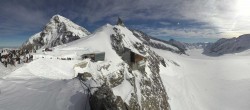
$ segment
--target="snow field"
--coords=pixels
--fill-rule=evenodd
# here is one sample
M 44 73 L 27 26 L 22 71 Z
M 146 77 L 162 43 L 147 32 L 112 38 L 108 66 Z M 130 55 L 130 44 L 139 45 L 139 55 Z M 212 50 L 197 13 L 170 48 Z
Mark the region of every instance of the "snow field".
M 167 63 L 169 64 L 167 68 L 161 68 L 161 76 L 167 91 L 168 95 L 170 98 L 169 102 L 172 110 L 235 110 L 249 110 L 250 106 L 250 99 L 249 95 L 250 87 L 250 71 L 249 73 L 250 63 L 246 60 L 250 58 L 249 56 L 245 56 L 229 55 L 218 57 L 208 57 L 201 54 L 202 50 L 192 50 L 188 53 L 191 53 L 190 56 L 177 55 L 172 53 L 160 50 L 154 49 L 155 51 L 166 59 L 170 59 L 178 63 L 181 66 L 177 66 L 171 63 Z

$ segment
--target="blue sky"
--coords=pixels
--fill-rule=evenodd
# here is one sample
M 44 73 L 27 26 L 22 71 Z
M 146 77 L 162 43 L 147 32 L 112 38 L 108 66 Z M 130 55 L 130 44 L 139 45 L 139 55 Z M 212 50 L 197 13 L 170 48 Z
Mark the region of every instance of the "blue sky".
M 40 31 L 53 15 L 58 14 L 70 19 L 77 24 L 84 27 L 88 30 L 92 32 L 97 28 L 107 23 L 114 24 L 118 16 L 120 16 L 128 27 L 140 30 L 152 36 L 167 40 L 171 38 L 186 42 L 199 42 L 214 41 L 220 38 L 225 37 L 225 38 L 236 37 L 240 35 L 249 33 L 250 25 L 250 8 L 249 10 L 250 0 L 169 0 L 0 0 L 0 46 L 19 46 L 32 35 Z

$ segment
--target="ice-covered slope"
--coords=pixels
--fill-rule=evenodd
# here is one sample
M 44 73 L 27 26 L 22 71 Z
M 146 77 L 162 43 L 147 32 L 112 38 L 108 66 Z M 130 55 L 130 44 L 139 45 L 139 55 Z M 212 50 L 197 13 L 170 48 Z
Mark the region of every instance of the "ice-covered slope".
M 88 97 L 89 97 L 87 93 L 81 85 L 79 81 L 80 80 L 75 79 L 67 80 L 54 80 L 46 79 L 35 78 L 31 79 L 0 79 L 0 86 L 1 90 L 0 101 L 1 110 L 90 110 L 88 101 Z
M 72 79 L 74 75 L 73 68 L 74 64 L 80 61 L 66 61 L 43 59 L 39 59 L 27 64 L 24 64 L 21 68 L 8 66 L 8 68 L 4 67 L 0 64 L 0 94 L 1 92 L 0 99 L 0 104 L 1 110 L 90 110 L 90 107 L 88 101 L 89 96 L 87 92 L 87 88 L 82 86 L 78 79 Z
M 239 36 L 238 38 L 233 38 L 229 39 L 223 38 L 219 40 L 210 46 L 209 46 L 206 48 L 205 48 L 203 53 L 207 55 L 216 56 L 222 55 L 225 54 L 234 53 L 238 53 L 244 51 L 248 49 L 250 49 L 250 34 L 246 34 L 246 35 Z
M 153 50 L 166 59 L 175 61 L 178 65 L 173 64 L 175 63 L 169 63 L 166 69 L 162 67 L 160 74 L 162 78 L 170 99 L 169 102 L 172 110 L 247 110 L 250 108 L 249 101 L 250 101 L 249 92 L 250 75 L 249 73 L 250 63 L 248 62 L 249 56 L 249 52 L 242 55 L 226 55 L 218 57 L 210 57 L 202 54 L 202 49 L 186 51 L 190 56 L 181 55 L 177 55 L 163 50 L 155 49 Z
M 0 61 L 0 78 L 10 74 L 12 72 L 21 67 L 22 67 L 22 64 L 14 66 L 7 65 L 9 66 L 7 67 L 5 67 Z
M 38 59 L 26 64 L 22 67 L 12 72 L 3 78 L 9 78 L 28 79 L 35 78 L 52 79 L 70 79 L 74 78 L 74 72 L 73 68 L 75 64 L 79 63 L 81 61 L 74 60 L 70 61 L 51 59 Z
M 50 47 L 54 47 L 58 45 L 65 44 L 72 41 L 88 36 L 91 33 L 84 28 L 74 23 L 68 19 L 59 15 L 54 15 L 50 20 L 48 24 L 46 24 L 46 25 L 42 31 L 32 36 L 29 39 L 24 45 L 23 43 L 23 47 L 25 47 L 29 49 L 33 47 L 38 48 L 44 47 L 42 48 Z
M 10 73 L 10 69 L 5 67 L 1 62 L 0 64 L 0 76 L 3 76 L 9 73 Z

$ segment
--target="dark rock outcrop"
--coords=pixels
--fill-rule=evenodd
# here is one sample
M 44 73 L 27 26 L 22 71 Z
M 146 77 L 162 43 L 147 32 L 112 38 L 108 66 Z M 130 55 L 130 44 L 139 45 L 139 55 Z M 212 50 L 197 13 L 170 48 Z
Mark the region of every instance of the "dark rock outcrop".
M 117 25 L 119 25 L 125 27 L 125 26 L 121 18 L 119 17 L 118 16 L 118 20 L 116 24 Z
M 115 96 L 112 91 L 110 87 L 104 84 L 104 85 L 97 89 L 99 90 L 95 91 L 93 95 L 91 95 L 90 101 L 90 105 L 92 110 L 128 110 L 126 103 L 125 104 L 123 100 L 122 100 L 120 96 Z
M 141 71 L 140 70 L 141 80 L 140 78 L 138 79 L 137 75 L 131 71 L 127 70 L 134 76 L 131 78 L 127 79 L 134 88 L 135 93 L 132 93 L 131 96 L 130 103 L 128 104 L 128 108 L 132 110 L 144 109 L 147 110 L 170 110 L 170 106 L 168 102 L 168 99 L 167 94 L 162 82 L 161 78 L 159 74 L 160 67 L 158 66 L 161 65 L 166 66 L 164 59 L 148 48 L 143 44 L 138 42 L 136 42 L 132 45 L 142 54 L 148 54 L 146 61 L 149 64 L 144 68 L 149 68 L 151 72 Z M 126 36 L 123 35 L 123 33 L 120 33 L 119 28 L 114 28 L 114 32 L 115 30 L 116 34 L 111 35 L 112 46 L 113 48 L 117 53 L 117 54 L 121 56 L 128 51 L 132 51 L 131 50 L 127 50 L 125 49 L 123 40 Z M 139 80 L 139 86 L 135 83 Z M 137 91 L 141 91 L 139 95 Z M 142 98 L 139 100 L 138 96 Z M 140 88 L 140 90 L 137 89 Z

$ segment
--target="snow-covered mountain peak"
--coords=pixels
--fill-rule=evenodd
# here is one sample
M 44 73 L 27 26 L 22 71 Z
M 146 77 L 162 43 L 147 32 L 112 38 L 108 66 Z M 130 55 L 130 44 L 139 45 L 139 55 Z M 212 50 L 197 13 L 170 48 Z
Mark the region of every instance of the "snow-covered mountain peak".
M 22 47 L 30 50 L 34 48 L 38 49 L 39 48 L 55 47 L 55 46 L 68 43 L 69 42 L 82 38 L 87 36 L 91 33 L 84 28 L 74 23 L 70 20 L 62 16 L 58 15 L 54 15 L 50 20 L 49 23 L 47 23 L 42 31 L 32 36 Z
M 76 41 L 70 43 L 64 46 L 57 47 L 60 49 L 58 50 L 64 50 L 79 49 L 79 47 L 84 50 L 99 51 L 106 52 L 107 56 L 113 56 L 111 57 L 107 57 L 107 60 L 120 61 L 120 57 L 118 56 L 117 55 L 113 49 L 112 44 L 112 38 L 118 38 L 113 36 L 120 36 L 119 39 L 121 40 L 122 46 L 135 52 L 139 53 L 139 52 L 135 47 L 134 45 L 137 43 L 141 43 L 142 45 L 142 41 L 135 37 L 131 31 L 125 27 L 118 25 L 114 25 L 106 24 L 97 29 L 97 30 L 90 35 L 89 35 L 88 39 L 80 39 Z
M 51 21 L 62 22 L 66 21 L 70 21 L 70 20 L 58 14 L 56 15 L 55 15 L 49 20 Z
M 90 32 L 89 32 L 84 28 L 74 23 L 70 20 L 60 15 L 54 15 L 50 20 L 50 21 L 45 27 L 45 29 L 46 31 L 57 30 L 60 32 L 61 31 L 72 31 L 72 32 L 80 37 L 83 37 L 90 34 Z

